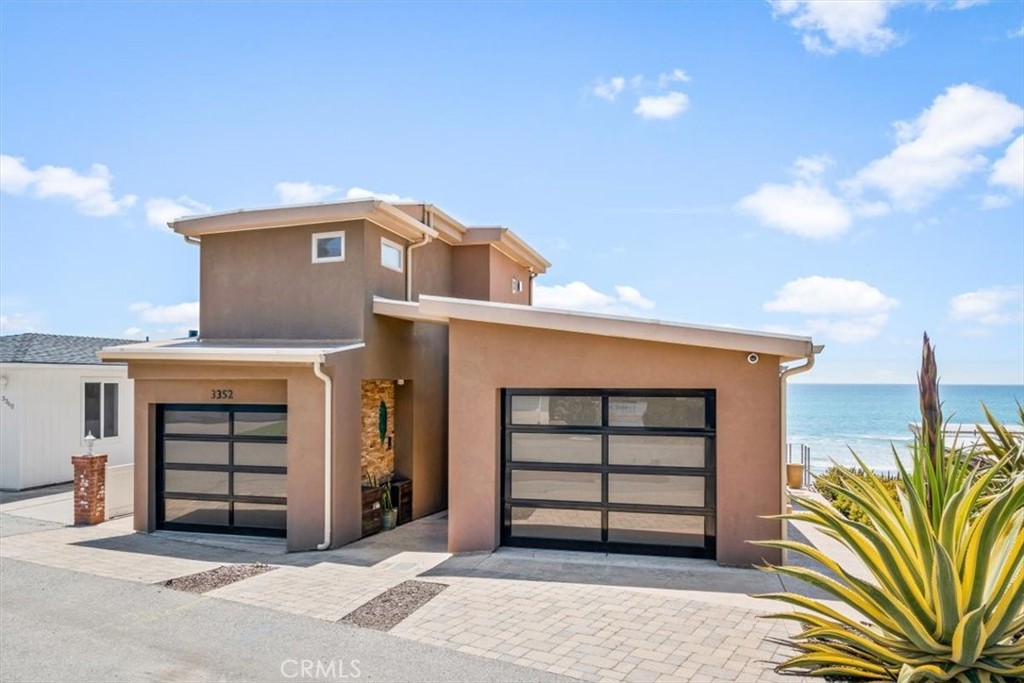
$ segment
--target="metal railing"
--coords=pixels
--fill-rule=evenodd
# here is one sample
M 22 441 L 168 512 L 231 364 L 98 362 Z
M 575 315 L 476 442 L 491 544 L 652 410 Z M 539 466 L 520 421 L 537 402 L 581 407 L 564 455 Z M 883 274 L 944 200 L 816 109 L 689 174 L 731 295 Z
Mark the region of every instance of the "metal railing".
M 807 444 L 787 443 L 787 463 L 799 463 L 803 465 L 803 485 L 805 489 L 812 489 L 811 461 L 811 449 Z

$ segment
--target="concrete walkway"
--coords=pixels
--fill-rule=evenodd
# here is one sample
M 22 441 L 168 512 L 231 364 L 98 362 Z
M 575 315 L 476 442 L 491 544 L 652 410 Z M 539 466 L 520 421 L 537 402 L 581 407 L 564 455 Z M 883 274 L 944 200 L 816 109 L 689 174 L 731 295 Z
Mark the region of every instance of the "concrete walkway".
M 330 552 L 286 554 L 282 541 L 177 533 L 134 534 L 128 518 L 92 527 L 68 527 L 11 536 L 0 546 L 0 556 L 113 579 L 152 583 L 230 563 L 264 562 L 280 568 L 205 594 L 209 598 L 332 622 L 392 587 L 415 577 L 449 587 L 390 631 L 404 639 L 578 679 L 598 681 L 770 681 L 795 679 L 776 675 L 768 662 L 781 660 L 787 652 L 771 640 L 785 637 L 791 625 L 757 618 L 779 605 L 752 598 L 747 594 L 783 590 L 779 577 L 752 570 L 723 568 L 710 561 L 502 548 L 493 553 L 452 556 L 445 551 L 446 515 L 442 513 Z

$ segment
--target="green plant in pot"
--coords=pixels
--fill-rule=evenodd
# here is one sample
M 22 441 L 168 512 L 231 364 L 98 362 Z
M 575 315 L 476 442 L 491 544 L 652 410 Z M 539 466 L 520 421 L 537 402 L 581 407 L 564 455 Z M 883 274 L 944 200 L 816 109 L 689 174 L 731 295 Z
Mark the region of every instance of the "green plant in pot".
M 396 511 L 392 501 L 390 478 L 385 481 L 381 487 L 382 530 L 389 530 L 395 528 L 396 518 Z

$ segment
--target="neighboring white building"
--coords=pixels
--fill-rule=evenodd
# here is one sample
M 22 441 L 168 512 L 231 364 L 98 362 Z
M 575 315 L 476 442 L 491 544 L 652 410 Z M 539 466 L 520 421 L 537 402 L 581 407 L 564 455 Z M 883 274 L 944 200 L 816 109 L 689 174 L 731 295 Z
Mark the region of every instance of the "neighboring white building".
M 133 447 L 133 382 L 127 378 L 127 366 L 100 362 L 95 353 L 104 347 L 132 342 L 127 340 L 28 333 L 0 337 L 0 489 L 17 490 L 72 480 L 71 456 L 86 452 L 83 439 L 90 431 L 97 439 L 93 452 L 108 454 L 108 465 L 132 463 Z

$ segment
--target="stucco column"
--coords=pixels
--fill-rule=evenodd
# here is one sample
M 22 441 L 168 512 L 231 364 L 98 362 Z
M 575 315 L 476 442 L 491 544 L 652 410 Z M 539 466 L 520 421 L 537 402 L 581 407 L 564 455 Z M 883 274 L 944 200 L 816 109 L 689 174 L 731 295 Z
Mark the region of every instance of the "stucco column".
M 74 471 L 74 524 L 79 525 L 93 525 L 105 521 L 106 508 L 105 493 L 105 481 L 106 467 L 108 456 L 104 454 L 86 454 L 71 457 Z

